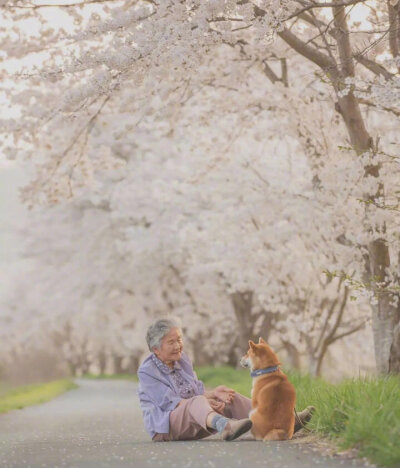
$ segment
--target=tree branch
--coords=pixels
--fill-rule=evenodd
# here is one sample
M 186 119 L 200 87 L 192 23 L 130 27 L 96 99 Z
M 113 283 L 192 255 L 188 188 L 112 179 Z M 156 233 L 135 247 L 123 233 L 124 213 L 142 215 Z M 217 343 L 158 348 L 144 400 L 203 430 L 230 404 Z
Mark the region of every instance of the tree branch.
M 358 98 L 360 104 L 368 105 L 367 106 L 375 108 L 379 110 L 383 110 L 383 111 L 391 113 L 397 117 L 400 117 L 400 111 L 388 107 L 380 106 L 379 106 L 374 103 L 373 102 L 363 98 Z
M 336 298 L 332 303 L 327 316 L 326 318 L 318 340 L 315 346 L 313 352 L 316 353 L 320 346 L 323 341 L 330 317 L 331 317 L 338 302 L 338 298 Z M 323 308 L 325 304 L 323 303 L 327 301 L 324 299 L 321 305 L 321 308 Z
M 388 0 L 387 3 L 388 7 L 389 25 L 389 45 L 392 56 L 395 58 L 399 56 L 399 52 L 400 34 L 399 30 L 400 22 L 400 13 L 399 2 L 394 6 L 392 5 L 390 0 Z M 397 66 L 399 73 L 400 71 L 400 65 Z
M 336 63 L 328 56 L 322 53 L 313 47 L 310 46 L 301 40 L 293 33 L 286 28 L 284 30 L 278 33 L 278 34 L 284 41 L 301 55 L 308 59 L 314 63 L 325 71 L 330 71 L 335 75 L 337 75 L 337 70 Z
M 336 6 L 345 7 L 353 5 L 360 3 L 364 3 L 368 0 L 350 0 L 346 2 L 334 3 L 329 2 L 327 3 L 314 3 L 306 6 L 300 9 L 288 17 L 287 20 L 291 19 L 309 10 L 319 8 L 333 7 Z
M 385 77 L 385 79 L 392 79 L 395 75 L 387 70 L 386 68 L 374 61 L 365 57 L 362 53 L 353 54 L 353 58 L 362 65 L 377 76 L 381 75 Z M 299 14 L 299 18 L 311 25 L 317 27 L 319 30 L 321 36 L 321 28 L 330 35 L 336 39 L 333 31 L 329 30 L 330 23 L 327 24 L 311 15 L 306 13 Z M 377 32 L 376 31 L 370 32 L 374 34 Z
M 360 330 L 365 327 L 365 322 L 363 322 L 356 327 L 352 329 L 335 336 L 331 339 L 330 344 L 354 333 Z
M 341 323 L 341 322 L 347 302 L 349 291 L 349 289 L 346 285 L 342 301 L 335 323 L 332 328 L 332 329 L 329 334 L 325 341 L 328 344 L 332 343 L 332 340 L 336 339 L 335 338 L 335 334 Z
M 366 68 L 376 75 L 378 76 L 382 75 L 385 79 L 389 80 L 393 79 L 395 75 L 387 70 L 381 65 L 367 58 L 361 54 L 357 54 L 353 55 L 354 59 L 361 64 Z
M 269 65 L 267 61 L 263 59 L 262 63 L 264 68 L 264 72 L 271 82 L 274 84 L 280 80 L 279 78 Z
M 355 74 L 355 70 L 354 66 L 352 49 L 350 41 L 349 32 L 347 23 L 346 18 L 345 8 L 341 6 L 340 7 L 338 2 L 335 2 L 332 10 L 333 10 L 335 30 L 333 33 L 335 38 L 337 42 L 342 71 L 345 77 L 353 77 Z
M 389 44 L 391 53 L 394 58 L 399 55 L 398 32 L 398 22 L 399 4 L 393 6 L 390 0 L 387 0 L 388 11 L 389 21 Z
M 81 136 L 85 131 L 89 134 L 93 127 L 95 121 L 102 111 L 107 102 L 109 101 L 111 96 L 107 95 L 99 107 L 86 123 L 79 131 L 75 136 L 69 145 L 65 148 L 50 175 L 47 180 L 51 179 L 57 171 L 60 166 L 63 159 L 69 152 L 79 140 Z M 97 98 L 96 97 L 92 103 L 96 102 Z M 44 185 L 45 181 L 41 184 Z

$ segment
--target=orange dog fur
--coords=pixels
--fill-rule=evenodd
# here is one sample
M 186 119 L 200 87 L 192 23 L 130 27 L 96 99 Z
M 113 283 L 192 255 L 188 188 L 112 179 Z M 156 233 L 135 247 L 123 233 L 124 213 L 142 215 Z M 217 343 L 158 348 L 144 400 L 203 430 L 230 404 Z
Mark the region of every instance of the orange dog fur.
M 295 389 L 286 376 L 279 368 L 277 371 L 261 375 L 253 378 L 252 397 L 252 410 L 249 416 L 253 424 L 251 431 L 257 440 L 287 440 L 292 438 L 294 427 L 294 411 L 296 395 Z M 260 337 L 258 345 L 249 340 L 249 349 L 246 355 L 242 357 L 241 361 L 242 367 L 250 367 L 252 371 L 280 365 L 280 363 L 276 355 L 265 341 Z

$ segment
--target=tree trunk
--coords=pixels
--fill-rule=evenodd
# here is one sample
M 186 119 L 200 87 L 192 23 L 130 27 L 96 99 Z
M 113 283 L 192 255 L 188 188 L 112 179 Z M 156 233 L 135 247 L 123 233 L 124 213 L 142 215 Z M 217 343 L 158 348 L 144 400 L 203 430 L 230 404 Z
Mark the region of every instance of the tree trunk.
M 309 363 L 308 370 L 311 376 L 316 377 L 318 376 L 319 362 L 318 358 L 312 354 L 309 354 Z
M 333 32 L 337 45 L 340 62 L 304 42 L 291 31 L 285 28 L 278 34 L 287 44 L 307 59 L 320 67 L 327 75 L 331 81 L 333 87 L 337 93 L 343 89 L 346 78 L 355 76 L 354 60 L 353 56 L 355 51 L 351 43 L 345 8 L 339 0 L 333 0 L 334 5 L 332 9 L 335 28 Z M 398 349 L 398 338 L 393 331 L 399 326 L 400 314 L 397 307 L 391 306 L 390 294 L 382 294 L 377 297 L 378 304 L 372 308 L 374 343 L 378 371 L 385 374 L 390 369 L 399 369 L 400 365 Z M 350 91 L 347 95 L 343 96 L 338 95 L 336 109 L 341 115 L 346 126 L 351 143 L 357 155 L 372 149 L 374 143 L 365 125 L 358 98 Z M 388 246 L 384 239 L 378 239 L 368 244 L 369 260 L 366 264 L 366 275 L 368 275 L 368 282 L 374 283 L 379 282 L 374 277 L 375 273 L 384 282 L 384 270 L 390 263 Z M 379 177 L 379 165 L 365 166 L 365 176 Z M 374 199 L 385 191 L 382 185 L 378 194 L 367 194 L 368 199 Z M 260 9 L 256 9 L 256 14 L 262 16 L 265 12 Z M 391 24 L 393 21 L 393 11 L 389 9 L 389 16 L 392 12 Z M 393 35 L 390 39 L 393 48 Z
M 378 293 L 377 304 L 373 306 L 372 323 L 377 369 L 379 373 L 384 374 L 390 371 L 394 372 L 400 368 L 400 357 L 398 351 L 397 337 L 395 335 L 395 329 L 398 334 L 400 323 L 400 315 L 399 306 L 393 304 L 395 298 L 393 294 L 386 292 Z M 385 269 L 390 267 L 390 263 L 389 252 L 387 244 L 384 239 L 379 239 L 372 242 L 369 247 L 370 272 L 373 278 L 373 283 L 383 283 L 386 287 L 388 282 L 385 282 Z
M 335 106 L 336 111 L 340 113 L 346 126 L 350 139 L 351 145 L 358 154 L 362 153 L 371 149 L 373 141 L 366 128 L 364 122 L 358 102 L 351 91 L 349 94 L 343 97 L 339 98 Z M 339 92 L 341 86 L 337 83 L 333 84 Z
M 99 355 L 98 359 L 99 361 L 99 372 L 100 374 L 104 374 L 105 373 L 106 365 L 106 356 L 104 352 L 100 352 Z
M 393 339 L 390 351 L 389 358 L 389 373 L 396 373 L 400 374 L 400 323 L 398 323 L 394 330 L 393 335 Z
M 263 317 L 261 325 L 258 329 L 253 332 L 254 337 L 256 332 L 258 335 L 262 337 L 264 340 L 268 342 L 271 331 L 273 329 L 274 323 L 274 319 L 276 319 L 276 315 L 271 313 L 264 310 L 262 310 L 260 314 L 254 319 L 254 322 L 258 321 L 258 318 L 262 315 Z
M 378 372 L 382 374 L 389 372 L 389 359 L 393 360 L 391 365 L 393 369 L 400 367 L 399 357 L 395 354 L 391 357 L 390 352 L 394 336 L 394 330 L 396 325 L 400 323 L 400 315 L 397 307 L 392 305 L 393 299 L 393 295 L 388 293 L 381 293 L 376 296 L 377 304 L 372 306 L 372 323 L 376 364 Z M 388 284 L 385 280 L 385 271 L 390 265 L 390 261 L 389 248 L 385 239 L 381 238 L 368 243 L 368 256 L 369 264 L 366 265 L 366 275 L 367 283 L 375 284 L 380 283 Z M 346 104 L 352 104 L 341 108 L 340 112 L 344 119 L 350 135 L 351 141 L 358 153 L 370 150 L 372 143 L 372 138 L 367 138 L 363 122 L 359 122 L 357 116 L 362 120 L 361 113 L 354 111 L 354 107 L 359 108 L 359 104 L 354 98 Z M 375 165 L 365 167 L 365 176 L 379 177 L 379 167 Z M 366 199 L 374 199 L 383 192 L 383 185 L 377 194 L 366 194 Z
M 287 353 L 287 354 L 289 365 L 292 368 L 299 370 L 301 366 L 301 359 L 300 354 L 296 347 L 291 343 L 283 340 L 283 344 Z
M 114 373 L 117 374 L 123 374 L 124 372 L 123 368 L 122 367 L 122 362 L 123 358 L 120 356 L 114 356 L 113 359 L 114 369 Z
M 193 360 L 196 366 L 215 365 L 215 360 L 213 356 L 211 356 L 205 352 L 205 348 L 204 344 L 206 341 L 207 337 L 204 337 L 200 332 L 195 338 L 191 340 L 191 344 L 193 356 Z
M 126 372 L 129 374 L 136 374 L 139 367 L 139 357 L 137 356 L 130 356 L 129 359 L 129 363 L 126 369 Z
M 316 363 L 315 368 L 315 372 L 313 375 L 316 377 L 321 377 L 322 368 L 322 364 L 326 355 L 328 348 L 328 346 L 324 347 L 320 354 L 316 357 L 315 361 Z
M 377 304 L 372 307 L 372 323 L 376 363 L 378 372 L 382 374 L 389 372 L 389 368 L 400 369 L 400 357 L 396 350 L 396 345 L 392 346 L 394 342 L 394 330 L 400 322 L 400 315 L 397 306 L 390 305 L 393 301 L 393 295 L 385 292 L 377 295 Z M 358 154 L 372 149 L 372 139 L 366 130 L 357 99 L 351 93 L 337 101 L 337 110 L 342 116 L 348 131 L 352 145 Z M 390 265 L 389 248 L 385 238 L 373 240 L 368 246 L 368 261 L 365 274 L 366 282 L 373 284 L 385 282 L 385 271 Z M 375 165 L 365 167 L 365 176 L 379 177 L 379 166 Z M 384 192 L 382 185 L 377 194 L 366 194 L 366 199 L 374 199 Z
M 237 347 L 235 343 L 230 349 L 228 353 L 228 359 L 226 363 L 228 365 L 233 367 L 237 367 L 238 365 L 238 358 L 237 354 L 238 354 L 236 349 Z
M 238 363 L 241 357 L 248 351 L 248 342 L 250 339 L 254 340 L 255 338 L 253 333 L 254 325 L 254 321 L 251 315 L 253 294 L 250 290 L 243 293 L 238 292 L 231 295 L 232 304 L 237 321 L 238 339 L 234 352 L 236 353 Z
M 68 359 L 66 361 L 69 369 L 72 376 L 76 376 L 77 372 L 77 367 L 75 363 L 72 360 Z
M 391 306 L 392 298 L 390 294 L 384 293 L 377 296 L 377 305 L 372 307 L 372 314 L 374 341 L 377 369 L 379 373 L 387 373 L 389 369 L 390 352 L 394 337 L 394 330 L 400 319 L 397 307 Z M 372 138 L 366 128 L 358 100 L 351 91 L 348 95 L 338 99 L 337 109 L 342 116 L 347 128 L 352 145 L 358 154 L 372 149 Z M 342 66 L 340 79 L 354 76 L 353 51 L 348 30 L 346 12 L 343 6 L 333 7 L 334 21 L 337 32 L 336 39 Z M 369 256 L 369 264 L 365 267 L 373 277 L 369 281 L 373 284 L 385 281 L 385 269 L 390 266 L 389 248 L 384 238 L 372 241 L 368 246 Z M 365 166 L 365 176 L 379 177 L 379 165 Z M 374 199 L 384 193 L 383 184 L 376 194 L 367 194 L 368 198 Z M 393 356 L 393 368 L 399 367 L 400 363 L 395 362 L 395 356 Z M 342 84 L 334 84 L 338 91 Z

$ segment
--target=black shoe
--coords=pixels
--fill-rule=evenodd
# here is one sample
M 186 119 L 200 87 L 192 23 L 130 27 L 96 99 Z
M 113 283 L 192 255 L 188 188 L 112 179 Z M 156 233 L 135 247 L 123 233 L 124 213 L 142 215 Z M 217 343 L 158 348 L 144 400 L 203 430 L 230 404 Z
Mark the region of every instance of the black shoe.
M 226 441 L 231 441 L 237 438 L 251 429 L 252 425 L 252 421 L 249 419 L 234 420 L 230 419 L 226 427 L 222 433 L 221 438 Z
M 315 407 L 313 406 L 308 406 L 307 408 L 299 413 L 295 412 L 295 420 L 294 433 L 295 433 L 304 427 L 311 420 L 312 416 L 312 415 L 315 411 Z

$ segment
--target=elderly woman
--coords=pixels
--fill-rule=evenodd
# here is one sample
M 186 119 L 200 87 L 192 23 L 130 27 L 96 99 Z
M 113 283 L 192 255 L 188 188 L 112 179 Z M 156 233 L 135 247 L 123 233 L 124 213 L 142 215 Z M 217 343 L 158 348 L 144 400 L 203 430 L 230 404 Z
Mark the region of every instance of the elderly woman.
M 146 429 L 154 441 L 189 440 L 200 439 L 219 432 L 222 439 L 228 441 L 235 439 L 249 430 L 252 424 L 248 416 L 251 409 L 251 400 L 229 388 L 222 385 L 212 390 L 206 391 L 202 382 L 198 380 L 189 358 L 183 351 L 183 341 L 182 332 L 178 323 L 173 319 L 162 319 L 149 326 L 146 337 L 147 343 L 152 354 L 144 360 L 138 371 L 139 383 L 138 393 L 143 414 Z M 300 415 L 307 420 L 307 415 Z

